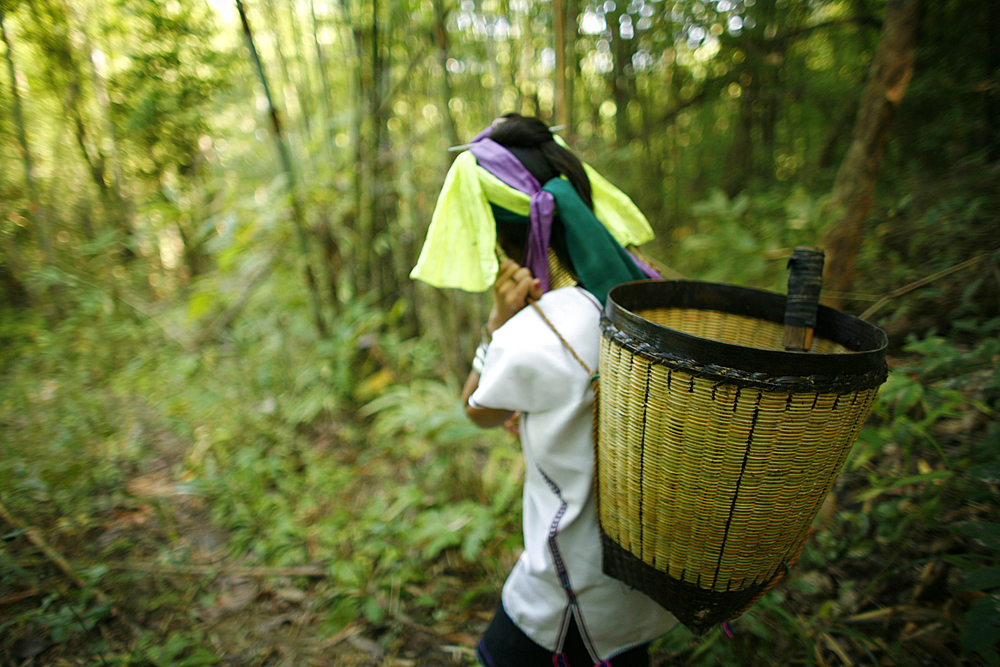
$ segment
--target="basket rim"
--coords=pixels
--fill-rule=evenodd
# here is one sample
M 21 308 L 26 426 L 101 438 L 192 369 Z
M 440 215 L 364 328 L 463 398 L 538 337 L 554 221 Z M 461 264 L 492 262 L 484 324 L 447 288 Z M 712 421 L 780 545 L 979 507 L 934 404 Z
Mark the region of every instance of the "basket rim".
M 784 327 L 785 295 L 759 289 L 725 284 L 694 281 L 666 281 L 646 280 L 621 284 L 610 290 L 602 317 L 625 336 L 634 340 L 643 355 L 666 362 L 684 358 L 706 366 L 733 368 L 748 373 L 761 373 L 774 376 L 828 376 L 863 375 L 882 376 L 885 371 L 885 361 L 888 339 L 884 331 L 872 324 L 853 316 L 823 305 L 818 307 L 815 335 L 843 346 L 848 353 L 822 353 L 774 350 L 712 340 L 660 325 L 639 316 L 635 311 L 666 307 L 713 311 L 759 319 Z

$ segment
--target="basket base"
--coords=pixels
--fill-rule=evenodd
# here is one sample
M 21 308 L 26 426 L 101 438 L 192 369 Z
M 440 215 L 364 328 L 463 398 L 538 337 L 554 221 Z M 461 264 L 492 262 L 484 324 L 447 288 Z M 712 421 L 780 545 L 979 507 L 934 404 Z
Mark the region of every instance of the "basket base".
M 635 556 L 605 534 L 602 529 L 601 534 L 604 574 L 619 580 L 649 597 L 669 611 L 694 634 L 699 635 L 713 626 L 734 618 L 746 611 L 780 576 L 769 581 L 736 591 L 720 592 L 704 589 L 695 585 L 672 577 L 654 568 Z

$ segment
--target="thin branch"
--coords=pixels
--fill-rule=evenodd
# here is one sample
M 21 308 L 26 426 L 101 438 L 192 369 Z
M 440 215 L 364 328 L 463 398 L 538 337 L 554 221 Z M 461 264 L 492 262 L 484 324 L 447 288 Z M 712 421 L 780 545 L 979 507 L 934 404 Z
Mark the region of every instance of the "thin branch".
M 89 590 L 89 594 L 100 604 L 110 606 L 112 615 L 118 616 L 133 630 L 138 629 L 129 619 L 122 617 L 114 606 L 110 598 L 95 586 L 89 585 L 80 577 L 65 558 L 45 540 L 41 532 L 36 528 L 27 524 L 16 516 L 0 501 L 0 517 L 9 524 L 22 531 L 29 541 L 42 552 L 46 559 L 58 568 L 66 578 L 83 591 Z
M 679 104 L 663 114 L 657 119 L 659 124 L 669 124 L 684 110 L 701 102 L 705 99 L 716 84 L 720 84 L 733 77 L 720 77 L 706 82 L 699 93 L 696 94 L 686 101 Z
M 983 254 L 951 267 L 916 281 L 905 286 L 897 289 L 887 294 L 860 315 L 860 319 L 866 320 L 876 312 L 891 299 L 899 297 L 937 280 L 972 266 L 978 263 L 989 256 L 988 254 Z
M 832 20 L 808 26 L 798 28 L 761 42 L 752 39 L 746 35 L 732 40 L 738 47 L 758 55 L 765 55 L 775 50 L 787 48 L 785 43 L 792 40 L 815 31 L 827 28 L 845 25 L 866 25 L 877 28 L 881 28 L 881 22 L 876 18 L 866 15 Z M 706 81 L 699 92 L 686 101 L 677 105 L 657 118 L 660 124 L 672 122 L 675 117 L 684 110 L 701 102 L 712 92 L 720 90 L 722 86 L 736 80 L 732 72 L 728 72 L 724 75 Z
M 882 26 L 881 20 L 871 15 L 859 15 L 857 16 L 834 19 L 811 25 L 802 26 L 776 36 L 763 42 L 764 47 L 777 46 L 784 47 L 784 43 L 819 30 L 847 25 L 864 26 L 870 27 L 876 30 L 881 30 Z M 744 42 L 749 40 L 739 40 Z
M 62 262 L 57 262 L 52 266 L 64 275 L 82 284 L 100 291 L 111 298 L 115 299 L 128 306 L 157 325 L 163 332 L 165 336 L 188 352 L 197 352 L 196 347 L 184 331 L 153 313 L 141 299 L 126 292 L 116 291 L 111 293 L 104 287 L 85 277 L 81 275 L 82 272 L 69 265 Z
M 278 253 L 274 251 L 261 266 L 256 269 L 252 274 L 243 281 L 244 285 L 239 296 L 231 301 L 228 307 L 208 325 L 196 341 L 199 346 L 213 339 L 233 321 L 249 300 L 259 284 L 270 275 L 273 261 Z
M 206 565 L 168 565 L 164 564 L 135 562 L 136 563 L 110 562 L 103 564 L 110 569 L 122 571 L 138 571 L 189 576 L 203 576 L 207 575 L 222 576 L 238 576 L 256 578 L 295 576 L 315 578 L 324 578 L 330 575 L 325 566 L 253 567 Z
M 394 84 L 388 95 L 382 100 L 379 106 L 375 111 L 380 115 L 390 109 L 390 103 L 401 90 L 407 85 L 411 85 L 414 73 L 423 60 L 428 57 L 429 46 L 424 45 L 419 52 L 410 57 L 406 70 L 406 75 L 400 77 L 398 81 Z

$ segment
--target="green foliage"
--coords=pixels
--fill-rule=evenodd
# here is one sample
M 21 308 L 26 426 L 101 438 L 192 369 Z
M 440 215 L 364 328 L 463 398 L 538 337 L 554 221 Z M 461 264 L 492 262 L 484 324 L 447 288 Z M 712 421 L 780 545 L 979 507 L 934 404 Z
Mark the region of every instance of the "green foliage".
M 1000 315 L 997 296 L 1000 290 L 996 277 L 1000 247 L 994 228 L 1000 209 L 996 177 L 978 157 L 956 171 L 955 180 L 936 181 L 930 173 L 915 181 L 895 184 L 888 189 L 902 185 L 902 192 L 887 195 L 885 205 L 876 213 L 868 243 L 863 246 L 858 258 L 859 273 L 865 277 L 855 289 L 863 294 L 886 294 L 978 257 L 980 261 L 945 279 L 933 280 L 904 299 L 895 299 L 879 312 L 875 321 L 897 339 L 912 331 L 936 330 L 948 334 L 954 326 L 959 337 L 975 338 L 982 335 L 976 328 L 996 326 L 991 321 Z
M 982 594 L 965 614 L 960 628 L 962 647 L 969 654 L 977 653 L 988 665 L 994 666 L 1000 664 L 1000 586 L 1000 524 L 985 522 L 968 522 L 956 525 L 954 529 L 971 537 L 987 550 L 981 557 L 986 564 L 978 567 L 974 566 L 964 573 L 962 589 L 982 592 Z
M 513 545 L 519 506 L 519 477 L 515 450 L 508 445 L 486 447 L 482 434 L 474 431 L 456 405 L 455 389 L 435 382 L 423 381 L 390 390 L 363 411 L 376 417 L 372 431 L 362 442 L 339 441 L 320 446 L 293 448 L 283 444 L 243 441 L 238 451 L 224 454 L 225 466 L 215 467 L 206 461 L 204 480 L 215 520 L 229 531 L 232 556 L 249 552 L 262 562 L 283 566 L 324 559 L 337 592 L 327 600 L 326 631 L 334 635 L 357 616 L 382 624 L 400 603 L 429 612 L 437 605 L 433 595 L 399 593 L 400 589 L 435 588 L 429 574 L 452 560 L 451 551 L 470 567 L 499 570 L 498 561 Z M 493 592 L 490 586 L 470 589 L 471 598 Z
M 358 617 L 381 623 L 398 613 L 400 603 L 432 616 L 440 592 L 431 575 L 445 568 L 501 572 L 518 541 L 520 453 L 510 438 L 475 430 L 458 406 L 458 388 L 427 378 L 436 364 L 432 345 L 418 339 L 401 340 L 395 327 L 402 311 L 384 313 L 361 302 L 346 309 L 334 328 L 338 338 L 319 342 L 299 313 L 274 313 L 266 303 L 288 286 L 278 282 L 262 286 L 261 300 L 250 300 L 248 314 L 229 327 L 224 343 L 188 352 L 163 336 L 160 326 L 105 309 L 101 291 L 81 286 L 78 311 L 54 330 L 46 331 L 40 321 L 4 320 L 3 336 L 16 342 L 18 352 L 0 358 L 6 380 L 0 392 L 0 425 L 3 431 L 0 491 L 6 506 L 58 538 L 60 544 L 85 560 L 128 549 L 128 537 L 97 542 L 88 537 L 115 534 L 109 516 L 154 513 L 167 562 L 183 562 L 192 548 L 184 546 L 176 508 L 167 499 L 146 500 L 133 492 L 151 462 L 169 461 L 174 491 L 209 504 L 212 520 L 228 534 L 225 550 L 230 558 L 279 567 L 323 562 L 336 589 L 319 603 L 333 634 Z M 134 641 L 119 664 L 215 664 L 207 637 L 182 630 L 165 634 L 148 634 Z M 73 629 L 67 606 L 55 596 L 2 622 L 43 624 L 54 637 Z M 76 609 L 84 624 L 68 641 L 108 618 L 106 607 Z M 465 590 L 464 605 L 496 590 L 485 576 L 486 583 Z M 14 573 L 19 560 L 5 558 L 2 565 Z M 370 402 L 353 417 L 361 399 Z M 118 591 L 118 578 L 105 582 Z
M 169 634 L 164 641 L 150 633 L 139 638 L 135 651 L 128 656 L 108 661 L 108 665 L 152 665 L 156 667 L 207 667 L 218 664 L 223 661 L 212 652 L 203 646 L 205 639 L 201 632 L 175 631 Z
M 986 665 L 993 667 L 1000 664 L 1000 657 L 997 647 L 1000 642 L 1000 592 L 994 590 L 986 592 L 973 606 L 964 618 L 965 622 L 961 636 L 963 649 L 969 653 L 977 653 L 982 658 Z
M 484 433 L 470 423 L 456 400 L 457 388 L 435 381 L 426 381 L 392 389 L 366 407 L 362 413 L 375 415 L 371 437 L 390 444 L 393 449 L 421 465 L 420 481 L 426 495 L 437 499 L 435 511 L 420 519 L 418 543 L 428 542 L 423 551 L 431 558 L 459 537 L 462 555 L 468 560 L 477 558 L 484 543 L 503 535 L 507 524 L 518 521 L 520 506 L 520 473 L 523 469 L 519 451 L 507 437 Z M 448 536 L 460 524 L 470 524 L 461 535 Z
M 214 18 L 208 6 L 186 0 L 164 3 L 147 0 L 120 0 L 113 4 L 115 11 L 107 27 L 107 37 L 116 53 L 122 55 L 112 71 L 110 97 L 122 131 L 121 138 L 127 143 L 122 147 L 136 160 L 131 166 L 140 174 L 158 180 L 168 169 L 181 176 L 193 176 L 203 160 L 207 148 L 199 145 L 200 138 L 210 132 L 210 117 L 204 113 L 210 102 L 224 96 L 232 84 L 232 71 L 236 64 L 232 54 L 218 49 Z M 136 39 L 144 46 L 140 51 L 129 47 Z
M 787 275 L 786 260 L 795 246 L 812 244 L 823 226 L 823 200 L 814 198 L 799 187 L 790 191 L 776 190 L 753 197 L 742 194 L 730 200 L 721 190 L 714 190 L 707 200 L 695 203 L 691 208 L 696 220 L 691 226 L 677 229 L 673 232 L 674 248 L 663 258 L 667 264 L 690 279 L 746 285 L 781 292 L 786 291 Z
M 923 169 L 933 173 L 961 161 L 965 156 L 992 152 L 992 158 L 996 160 L 997 128 L 988 118 L 997 95 L 987 84 L 997 76 L 997 61 L 984 55 L 991 49 L 987 34 L 978 29 L 982 22 L 995 20 L 995 8 L 977 5 L 962 7 L 953 3 L 929 3 L 926 8 L 915 67 L 921 74 L 914 79 L 901 106 L 898 123 L 901 134 L 913 138 L 904 151 L 898 151 L 890 158 L 897 163 L 919 161 Z M 965 37 L 958 41 L 952 37 L 960 33 Z
M 116 355 L 124 347 L 139 344 L 143 336 L 125 321 L 106 329 L 103 336 L 93 329 L 79 329 L 79 321 L 69 322 L 54 330 L 46 330 L 41 322 L 28 320 L 13 329 L 31 337 L 17 341 L 23 353 L 6 362 L 6 389 L 0 396 L 0 422 L 5 430 L 4 453 L 7 464 L 0 469 L 0 489 L 19 494 L 17 501 L 34 504 L 34 514 L 72 517 L 95 501 L 101 503 L 119 482 L 119 474 L 107 453 L 97 446 L 113 439 L 121 425 L 115 423 L 117 414 L 106 409 L 111 399 L 106 384 L 109 372 L 122 361 Z M 82 303 L 79 317 L 85 319 L 92 315 Z M 32 354 L 23 354 L 26 345 L 32 347 Z M 61 419 L 50 419 L 51 414 L 61 414 Z M 92 304 L 99 310 L 99 301 Z
M 0 617 L 0 636 L 10 637 L 23 636 L 31 638 L 44 646 L 48 644 L 68 645 L 91 633 L 97 625 L 104 622 L 112 616 L 111 603 L 93 601 L 91 593 L 95 584 L 101 581 L 107 569 L 96 565 L 83 574 L 86 584 L 83 589 L 66 592 L 53 592 L 44 596 L 37 606 Z M 6 581 L 34 582 L 34 576 L 3 550 L 0 550 L 0 575 Z M 1 537 L 5 542 L 20 536 L 21 531 L 15 531 Z

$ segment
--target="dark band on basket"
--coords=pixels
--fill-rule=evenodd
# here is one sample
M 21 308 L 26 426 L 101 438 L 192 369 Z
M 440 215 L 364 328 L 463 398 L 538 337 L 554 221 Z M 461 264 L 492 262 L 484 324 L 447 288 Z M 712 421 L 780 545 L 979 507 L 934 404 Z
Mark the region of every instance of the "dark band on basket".
M 789 375 L 775 375 L 759 372 L 750 372 L 717 364 L 708 364 L 667 353 L 653 345 L 630 337 L 607 320 L 602 320 L 602 331 L 604 336 L 618 346 L 657 365 L 662 365 L 672 370 L 682 372 L 697 378 L 742 387 L 750 387 L 772 392 L 800 393 L 805 392 L 832 393 L 850 393 L 878 387 L 885 381 L 889 368 L 884 364 L 864 374 L 812 375 L 807 376 Z
M 622 284 L 610 291 L 602 323 L 604 336 L 649 361 L 701 377 L 774 391 L 855 391 L 879 386 L 886 376 L 885 350 L 888 342 L 884 332 L 871 324 L 822 305 L 817 312 L 816 335 L 842 346 L 848 354 L 796 353 L 732 344 L 703 338 L 653 323 L 635 313 L 655 309 L 670 302 L 671 308 L 716 311 L 771 322 L 780 327 L 783 323 L 786 301 L 784 296 L 761 290 L 688 281 L 679 281 L 668 283 L 648 281 Z M 850 358 L 850 374 L 845 374 L 845 356 Z

